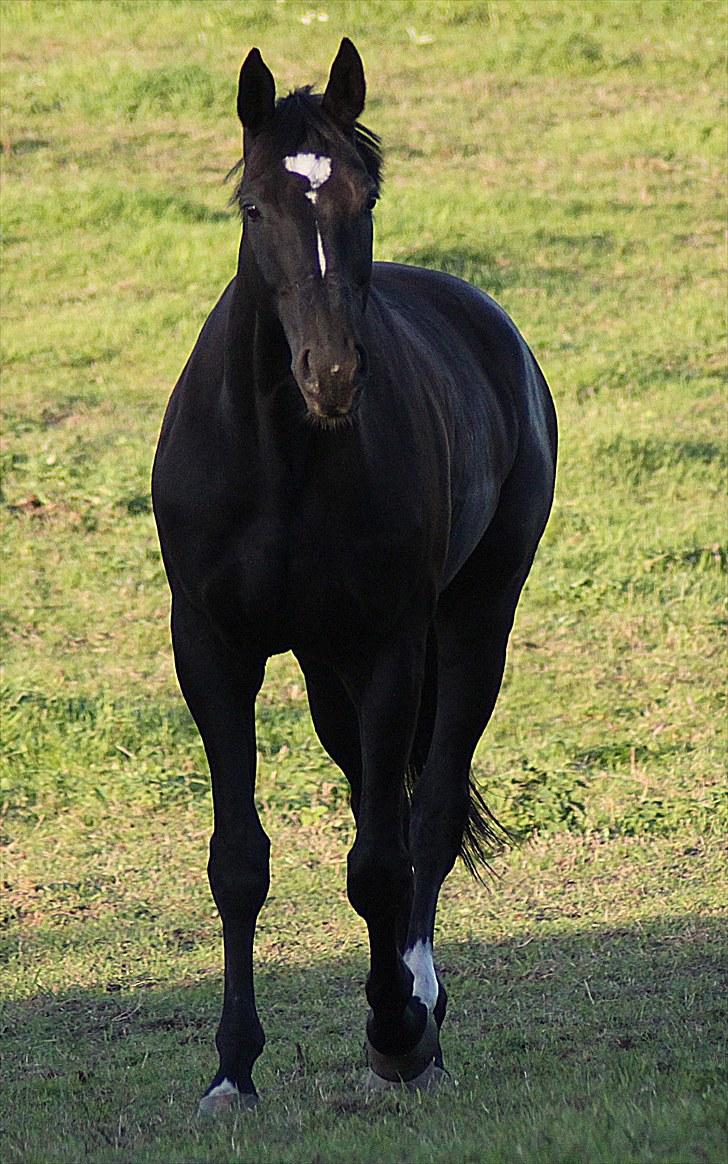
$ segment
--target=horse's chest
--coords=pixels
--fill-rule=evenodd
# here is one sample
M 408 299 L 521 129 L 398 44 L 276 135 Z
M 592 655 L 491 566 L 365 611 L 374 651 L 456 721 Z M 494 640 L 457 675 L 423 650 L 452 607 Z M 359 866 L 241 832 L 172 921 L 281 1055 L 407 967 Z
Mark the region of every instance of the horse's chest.
M 217 620 L 234 637 L 256 642 L 267 651 L 309 646 L 373 632 L 383 633 L 400 618 L 412 595 L 413 583 L 422 581 L 421 571 L 411 569 L 417 550 L 411 534 L 362 529 L 354 520 L 348 522 L 339 516 L 311 515 L 272 519 L 268 514 L 235 533 L 208 586 L 207 603 L 216 612 Z
M 297 635 L 329 635 L 350 632 L 359 635 L 369 630 L 384 630 L 397 619 L 413 585 L 413 571 L 407 568 L 408 555 L 404 546 L 375 535 L 367 535 L 334 527 L 323 537 L 303 537 L 293 548 L 287 563 L 287 600 Z

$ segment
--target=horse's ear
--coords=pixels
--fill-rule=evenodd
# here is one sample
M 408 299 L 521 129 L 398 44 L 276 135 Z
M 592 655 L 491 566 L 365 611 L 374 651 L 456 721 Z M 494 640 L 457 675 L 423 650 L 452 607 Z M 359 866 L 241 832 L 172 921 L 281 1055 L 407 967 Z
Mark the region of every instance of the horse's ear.
M 245 136 L 255 136 L 273 116 L 275 103 L 275 82 L 272 74 L 264 62 L 258 49 L 253 47 L 247 55 L 240 71 L 237 101 L 238 115 L 245 131 Z
M 350 39 L 343 37 L 337 55 L 332 65 L 327 85 L 322 102 L 322 108 L 337 122 L 347 130 L 352 127 L 364 109 L 366 90 L 364 71 L 360 55 Z

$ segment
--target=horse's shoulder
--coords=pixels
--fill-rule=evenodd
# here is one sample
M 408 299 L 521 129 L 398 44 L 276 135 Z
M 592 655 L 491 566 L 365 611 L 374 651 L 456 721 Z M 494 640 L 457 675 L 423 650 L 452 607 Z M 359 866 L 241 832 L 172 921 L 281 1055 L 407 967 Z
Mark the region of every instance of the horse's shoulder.
M 378 263 L 373 264 L 372 285 L 381 300 L 393 307 L 425 315 L 434 314 L 449 319 L 458 331 L 469 323 L 481 332 L 485 331 L 504 342 L 523 342 L 516 326 L 502 307 L 486 292 L 458 277 L 439 270 L 396 263 Z

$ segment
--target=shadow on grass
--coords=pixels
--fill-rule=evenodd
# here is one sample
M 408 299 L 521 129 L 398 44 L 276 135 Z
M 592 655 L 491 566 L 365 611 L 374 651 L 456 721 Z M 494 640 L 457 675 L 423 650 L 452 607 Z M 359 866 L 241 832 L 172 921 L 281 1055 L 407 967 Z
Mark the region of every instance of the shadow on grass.
M 215 1068 L 213 1034 L 219 1009 L 220 975 L 177 985 L 138 983 L 128 988 L 43 994 L 0 1011 L 5 1123 L 3 1159 L 74 1164 L 83 1159 L 102 1164 L 210 1164 L 235 1160 L 269 1164 L 411 1161 L 415 1164 L 450 1164 L 457 1159 L 476 1164 L 615 1164 L 717 1162 L 723 1160 L 726 991 L 720 964 L 728 935 L 719 921 L 685 916 L 662 923 L 552 935 L 533 934 L 501 942 L 443 942 L 439 959 L 452 998 L 442 1046 L 456 1084 L 436 1094 L 368 1093 L 364 1090 L 364 958 L 340 958 L 305 967 L 265 964 L 258 973 L 259 1008 L 270 1041 L 255 1071 L 262 1099 L 254 1117 L 234 1114 L 213 1121 L 195 1121 L 197 1100 Z
M 450 1008 L 442 1039 L 446 1057 L 455 1076 L 462 1080 L 516 1078 L 526 1070 L 532 1078 L 560 1071 L 602 1073 L 633 1057 L 659 1075 L 688 1070 L 698 1089 L 713 1086 L 725 1067 L 728 998 L 725 951 L 728 946 L 728 925 L 717 919 L 686 916 L 617 929 L 593 929 L 572 934 L 533 934 L 497 943 L 444 941 L 438 949 L 438 964 L 450 995 Z M 4 1080 L 27 1084 L 63 1078 L 73 1093 L 103 1065 L 105 1078 L 121 1083 L 131 1068 L 163 1056 L 168 1085 L 175 1081 L 191 1102 L 214 1066 L 213 1036 L 220 1002 L 221 975 L 208 975 L 201 981 L 161 986 L 152 982 L 49 994 L 6 1005 L 0 1011 L 0 1038 L 4 1046 Z M 262 1086 L 275 1089 L 306 1070 L 318 1076 L 363 1066 L 362 1049 L 366 1005 L 363 990 L 365 959 L 338 958 L 305 967 L 271 963 L 258 966 L 256 993 L 269 1044 L 259 1065 Z
M 521 260 L 512 259 L 481 244 L 477 246 L 462 245 L 454 247 L 423 246 L 397 255 L 398 262 L 441 271 L 462 279 L 496 297 L 510 287 L 537 286 L 547 293 L 560 294 L 573 288 L 575 274 L 573 269 L 567 266 L 526 264 Z
M 429 269 L 438 270 L 465 280 L 493 294 L 501 293 L 509 280 L 495 253 L 484 246 L 462 246 L 439 248 L 435 246 L 420 247 L 397 256 L 397 261 Z

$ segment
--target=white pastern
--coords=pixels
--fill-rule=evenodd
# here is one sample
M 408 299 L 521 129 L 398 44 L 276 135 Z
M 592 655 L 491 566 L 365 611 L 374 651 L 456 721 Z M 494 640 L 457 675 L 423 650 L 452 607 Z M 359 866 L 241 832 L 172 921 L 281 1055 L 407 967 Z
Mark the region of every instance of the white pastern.
M 403 958 L 414 977 L 413 995 L 417 997 L 427 1006 L 429 1011 L 433 1012 L 438 996 L 439 988 L 434 966 L 432 946 L 429 940 L 418 940 L 415 945 L 404 953 Z
M 239 1094 L 237 1087 L 228 1079 L 224 1078 L 222 1081 L 208 1092 L 205 1098 L 208 1098 L 221 1095 L 226 1095 Z
M 284 164 L 287 170 L 305 178 L 309 181 L 312 191 L 316 191 L 331 177 L 331 161 L 329 157 L 313 154 L 300 153 L 296 155 L 285 157 Z

